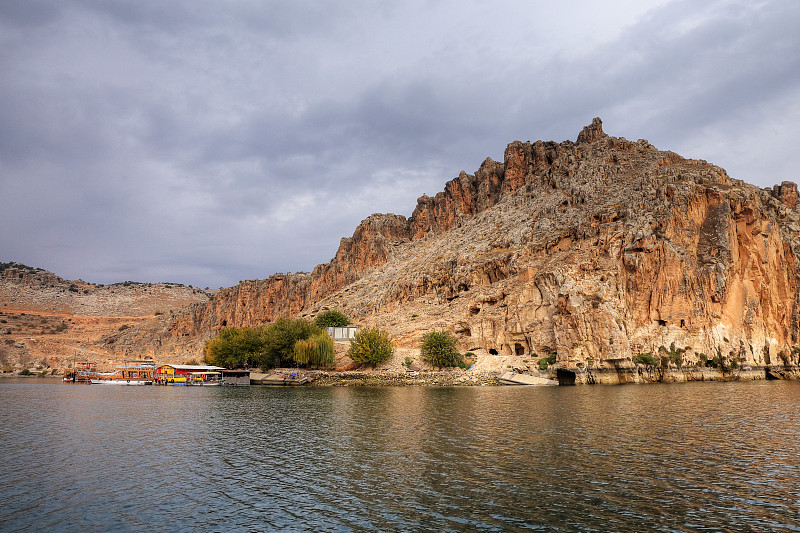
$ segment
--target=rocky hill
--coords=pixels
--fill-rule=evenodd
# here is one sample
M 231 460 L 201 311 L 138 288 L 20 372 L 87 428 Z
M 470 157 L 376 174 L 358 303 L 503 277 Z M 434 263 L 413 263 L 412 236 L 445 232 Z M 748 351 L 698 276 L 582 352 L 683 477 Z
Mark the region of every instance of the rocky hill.
M 77 280 L 66 280 L 51 272 L 17 263 L 0 263 L 0 362 L 4 371 L 35 365 L 41 369 L 62 367 L 75 357 L 110 364 L 116 359 L 116 355 L 103 348 L 99 340 L 149 319 L 194 303 L 207 301 L 211 293 L 192 287 L 166 283 L 138 283 L 128 281 L 111 285 L 99 285 Z
M 797 189 L 791 181 L 765 190 L 731 178 L 718 166 L 657 149 L 645 140 L 632 141 L 607 135 L 596 118 L 571 142 L 512 142 L 506 149 L 503 163 L 487 159 L 474 174 L 461 173 L 433 197 L 421 196 L 411 217 L 374 214 L 361 223 L 351 238 L 343 239 L 335 258 L 307 273 L 274 275 L 268 279 L 245 281 L 187 309 L 146 322 L 107 339 L 118 353 L 147 353 L 157 357 L 199 356 L 203 342 L 222 327 L 262 324 L 281 316 L 312 316 L 326 307 L 341 309 L 361 325 L 377 325 L 390 331 L 400 346 L 414 347 L 423 333 L 437 327 L 455 331 L 463 350 L 512 358 L 514 366 L 523 367 L 543 354 L 557 353 L 558 366 L 580 381 L 623 379 L 642 355 L 664 359 L 662 368 L 702 366 L 708 360 L 727 370 L 774 365 L 791 368 L 798 363 L 800 320 L 798 305 L 798 265 L 800 218 Z

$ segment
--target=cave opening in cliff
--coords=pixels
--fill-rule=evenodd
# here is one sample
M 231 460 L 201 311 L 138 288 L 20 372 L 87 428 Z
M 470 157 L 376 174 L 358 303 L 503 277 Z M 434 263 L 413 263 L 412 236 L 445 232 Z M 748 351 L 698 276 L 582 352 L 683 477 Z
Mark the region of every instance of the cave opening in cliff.
M 227 320 L 223 320 L 221 324 L 224 327 L 228 326 L 227 325 Z
M 498 350 L 494 348 L 490 348 L 489 350 L 489 354 L 492 355 L 499 355 L 499 354 Z
M 557 369 L 557 379 L 560 385 L 575 385 L 576 377 L 576 372 L 564 369 Z
M 515 355 L 520 356 L 524 355 L 525 351 L 525 350 L 524 346 L 518 343 L 515 343 Z

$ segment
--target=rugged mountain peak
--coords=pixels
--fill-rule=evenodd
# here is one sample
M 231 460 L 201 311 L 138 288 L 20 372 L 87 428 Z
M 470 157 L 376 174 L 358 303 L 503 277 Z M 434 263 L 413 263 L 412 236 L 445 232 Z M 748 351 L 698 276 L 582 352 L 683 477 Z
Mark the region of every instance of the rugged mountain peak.
M 798 193 L 797 185 L 793 182 L 789 181 L 783 181 L 780 185 L 776 185 L 773 187 L 772 194 L 788 207 L 793 208 L 797 207 L 800 200 Z
M 633 141 L 604 134 L 599 117 L 579 133 L 577 141 L 511 142 L 501 163 L 487 158 L 474 174 L 462 172 L 434 196 L 421 196 L 410 219 L 395 215 L 373 215 L 362 222 L 351 237 L 343 239 L 335 258 L 306 275 L 294 274 L 245 283 L 220 292 L 214 299 L 170 320 L 155 343 L 161 351 L 197 348 L 221 327 L 261 324 L 282 316 L 312 316 L 324 308 L 339 308 L 360 325 L 376 325 L 391 332 L 400 346 L 417 347 L 420 336 L 431 329 L 448 328 L 459 337 L 462 349 L 533 360 L 537 354 L 557 353 L 560 368 L 584 371 L 629 365 L 639 354 L 683 354 L 680 361 L 725 360 L 731 369 L 747 365 L 794 364 L 800 353 L 800 222 L 797 186 L 788 181 L 767 191 L 731 178 L 719 167 L 655 148 L 645 140 Z M 131 340 L 130 353 L 141 352 L 133 331 L 119 334 Z
M 599 117 L 595 117 L 590 125 L 585 126 L 578 136 L 577 141 L 578 144 L 587 143 L 591 143 L 608 136 L 603 132 L 602 125 L 602 121 Z

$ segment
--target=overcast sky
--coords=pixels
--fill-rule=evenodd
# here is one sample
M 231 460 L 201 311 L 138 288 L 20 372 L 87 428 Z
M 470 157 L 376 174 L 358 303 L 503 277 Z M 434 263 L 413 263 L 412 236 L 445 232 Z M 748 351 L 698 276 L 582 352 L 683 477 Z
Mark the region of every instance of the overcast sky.
M 646 139 L 659 148 L 719 164 L 732 176 L 762 186 L 800 178 L 797 158 L 800 135 L 800 2 L 794 0 L 756 1 L 637 0 L 621 1 L 379 1 L 153 0 L 1 0 L 0 17 L 0 262 L 13 260 L 95 283 L 168 281 L 214 288 L 286 271 L 307 271 L 333 257 L 340 241 L 373 211 L 410 215 L 420 194 L 435 194 L 462 170 L 473 173 L 487 156 L 502 162 L 505 145 L 515 140 L 575 140 L 582 127 L 599 115 L 609 135 Z

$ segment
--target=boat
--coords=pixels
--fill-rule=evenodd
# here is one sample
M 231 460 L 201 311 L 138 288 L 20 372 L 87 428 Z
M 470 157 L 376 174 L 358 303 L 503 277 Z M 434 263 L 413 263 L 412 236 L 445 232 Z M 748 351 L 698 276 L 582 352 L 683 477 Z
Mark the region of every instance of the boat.
M 77 362 L 73 360 L 72 367 L 65 370 L 62 381 L 66 383 L 76 383 L 89 384 L 92 377 L 96 376 L 97 372 L 93 365 L 87 361 Z
M 126 360 L 124 364 L 116 367 L 113 372 L 99 373 L 94 373 L 90 380 L 91 384 L 114 385 L 152 385 L 155 371 L 155 366 L 154 362 L 145 360 Z
M 222 373 L 225 369 L 217 366 L 207 365 L 166 364 L 159 366 L 154 372 L 155 384 L 160 385 L 185 386 L 219 386 L 224 384 L 224 378 Z

